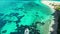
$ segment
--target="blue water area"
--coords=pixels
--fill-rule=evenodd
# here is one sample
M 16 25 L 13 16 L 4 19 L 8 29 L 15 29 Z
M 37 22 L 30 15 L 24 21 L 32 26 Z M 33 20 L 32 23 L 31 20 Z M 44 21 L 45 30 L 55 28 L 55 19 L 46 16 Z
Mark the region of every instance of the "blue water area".
M 36 32 L 38 34 L 42 33 L 42 31 L 44 28 L 42 29 L 41 26 L 43 26 L 45 24 L 45 21 L 49 20 L 54 12 L 53 11 L 50 7 L 42 3 L 41 3 L 41 0 L 0 0 L 0 34 L 20 34 L 20 33 L 23 34 L 26 28 L 28 28 L 30 32 L 30 34 L 35 34 Z M 37 24 L 41 25 L 39 30 L 37 29 L 38 27 L 37 27 Z M 40 31 L 39 33 L 38 31 Z M 47 10 L 47 9 L 49 9 Z M 37 23 L 38 22 L 38 23 Z M 31 31 L 30 30 L 31 30 Z M 41 31 L 40 31 L 41 30 Z M 44 33 L 44 32 L 43 33 Z

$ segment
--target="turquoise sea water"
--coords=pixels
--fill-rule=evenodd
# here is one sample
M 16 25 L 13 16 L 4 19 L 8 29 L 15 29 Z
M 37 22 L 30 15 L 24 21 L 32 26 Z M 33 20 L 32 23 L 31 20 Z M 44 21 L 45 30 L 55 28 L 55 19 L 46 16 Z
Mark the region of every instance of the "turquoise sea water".
M 23 34 L 26 28 L 28 28 L 30 30 L 30 34 L 35 34 L 33 33 L 42 34 L 46 33 L 42 31 L 45 31 L 44 27 L 46 27 L 47 24 L 48 25 L 46 29 L 48 28 L 49 31 L 49 24 L 51 23 L 46 23 L 46 21 L 51 19 L 52 17 L 53 12 L 54 13 L 52 9 L 48 6 L 40 2 L 42 1 L 38 0 L 0 0 L 0 33 L 3 34 L 15 34 L 13 33 L 18 34 Z M 32 27 L 33 27 L 33 28 L 32 29 Z M 33 29 L 34 28 L 36 29 Z M 36 31 L 36 32 L 35 33 L 35 31 Z M 39 32 L 38 33 L 38 31 L 39 31 Z M 45 26 L 44 26 L 44 25 L 45 25 Z

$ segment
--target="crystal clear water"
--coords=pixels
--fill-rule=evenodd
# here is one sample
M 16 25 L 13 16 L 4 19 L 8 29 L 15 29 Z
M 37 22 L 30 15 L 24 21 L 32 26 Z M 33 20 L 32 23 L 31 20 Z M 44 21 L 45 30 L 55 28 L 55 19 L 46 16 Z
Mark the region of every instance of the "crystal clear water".
M 26 28 L 30 29 L 29 30 L 29 33 L 32 34 L 48 34 L 49 32 L 49 26 L 51 22 L 50 20 L 52 19 L 52 14 L 54 13 L 52 9 L 48 6 L 40 2 L 42 1 L 38 0 L 0 0 L 0 33 L 3 34 L 23 34 Z

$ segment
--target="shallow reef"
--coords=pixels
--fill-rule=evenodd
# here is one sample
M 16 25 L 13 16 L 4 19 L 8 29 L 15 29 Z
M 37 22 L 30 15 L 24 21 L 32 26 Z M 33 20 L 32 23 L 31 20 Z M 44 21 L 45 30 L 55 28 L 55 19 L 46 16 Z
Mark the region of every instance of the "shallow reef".
M 1 1 L 0 6 L 0 34 L 25 34 L 24 31 L 25 33 L 26 28 L 28 28 L 28 31 L 26 33 L 29 31 L 29 34 L 48 34 L 49 33 L 50 34 L 49 31 L 50 33 L 49 28 L 51 23 L 51 19 L 52 21 L 53 19 L 52 15 L 53 16 L 52 14 L 54 13 L 52 9 L 48 6 L 42 3 L 41 4 L 41 0 L 0 0 Z

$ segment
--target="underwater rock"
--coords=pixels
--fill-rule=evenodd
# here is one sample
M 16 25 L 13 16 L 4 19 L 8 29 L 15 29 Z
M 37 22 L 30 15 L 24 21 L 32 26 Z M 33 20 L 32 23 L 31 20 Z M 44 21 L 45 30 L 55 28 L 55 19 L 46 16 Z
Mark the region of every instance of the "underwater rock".
M 10 16 L 16 16 L 16 17 L 20 14 L 16 13 L 10 13 Z
M 1 28 L 6 24 L 6 20 L 4 20 L 0 19 L 0 28 Z
M 8 30 L 4 30 L 3 32 L 2 30 L 2 33 L 6 33 L 7 31 Z

